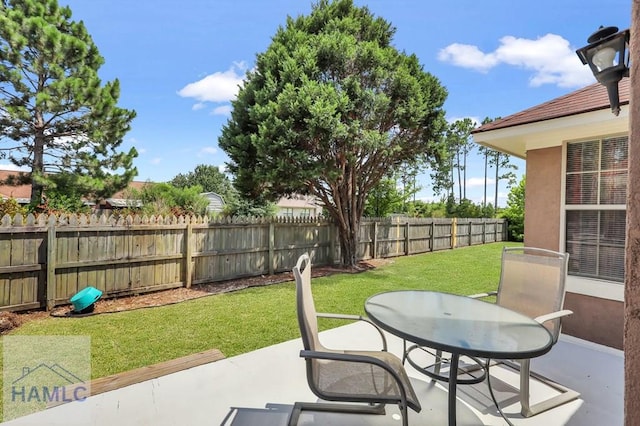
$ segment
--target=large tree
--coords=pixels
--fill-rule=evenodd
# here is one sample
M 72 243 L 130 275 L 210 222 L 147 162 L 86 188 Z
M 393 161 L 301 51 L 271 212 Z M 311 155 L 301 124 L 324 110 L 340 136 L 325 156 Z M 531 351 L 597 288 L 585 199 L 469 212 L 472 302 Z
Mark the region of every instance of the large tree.
M 475 123 L 469 118 L 465 118 L 457 120 L 449 125 L 446 132 L 446 141 L 449 148 L 451 172 L 451 186 L 453 189 L 454 183 L 454 179 L 453 174 L 454 168 L 457 173 L 457 178 L 460 203 L 466 198 L 466 166 L 468 155 L 473 150 L 473 143 L 470 138 L 471 132 L 475 128 Z
M 511 156 L 496 150 L 492 150 L 489 155 L 489 164 L 493 166 L 495 171 L 495 181 L 494 204 L 495 212 L 497 213 L 498 204 L 499 184 L 500 180 L 506 180 L 508 189 L 516 183 L 516 175 L 513 170 L 517 170 L 517 166 L 511 163 Z
M 232 115 L 222 132 L 219 143 L 230 157 L 229 169 L 235 176 L 235 185 L 244 197 L 259 201 L 274 200 L 283 194 L 302 193 L 317 196 L 338 226 L 342 260 L 345 265 L 356 265 L 359 227 L 367 196 L 383 177 L 405 164 L 438 156 L 443 148 L 441 135 L 445 122 L 442 107 L 447 93 L 434 76 L 424 71 L 416 56 L 399 52 L 392 44 L 395 29 L 383 19 L 372 15 L 366 7 L 355 7 L 351 0 L 319 0 L 308 16 L 289 17 L 285 26 L 278 29 L 266 51 L 258 55 L 255 68 L 246 78 L 233 105 Z
M 169 183 L 179 188 L 185 188 L 192 187 L 197 185 L 201 186 L 204 192 L 214 192 L 222 197 L 226 204 L 232 204 L 236 203 L 238 197 L 237 192 L 234 188 L 230 179 L 215 166 L 201 164 L 196 166 L 194 170 L 185 174 L 177 174 Z
M 493 150 L 490 148 L 479 144 L 478 149 L 479 153 L 483 155 L 484 163 L 484 193 L 482 205 L 485 209 L 487 205 L 487 184 L 488 178 L 489 158 L 493 156 Z M 481 125 L 487 124 L 495 120 L 501 119 L 499 117 L 492 119 L 486 116 L 482 121 Z M 494 206 L 493 205 L 494 209 L 498 206 Z
M 3 0 L 0 4 L 0 156 L 7 158 L 15 165 L 29 168 L 32 187 L 31 199 L 33 205 L 41 202 L 43 190 L 57 185 L 51 174 L 74 174 L 74 179 L 57 179 L 66 182 L 76 182 L 85 196 L 96 198 L 106 197 L 125 187 L 137 173 L 131 162 L 138 155 L 133 147 L 127 153 L 118 150 L 136 112 L 117 107 L 120 88 L 118 80 L 102 84 L 97 71 L 104 62 L 83 23 L 71 20 L 71 10 L 67 7 L 59 7 L 57 0 Z

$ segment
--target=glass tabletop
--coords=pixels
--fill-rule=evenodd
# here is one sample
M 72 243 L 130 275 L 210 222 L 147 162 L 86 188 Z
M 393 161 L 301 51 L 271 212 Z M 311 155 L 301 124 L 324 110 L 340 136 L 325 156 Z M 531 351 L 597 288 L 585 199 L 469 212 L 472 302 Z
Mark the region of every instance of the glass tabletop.
M 372 321 L 389 332 L 417 344 L 454 353 L 496 359 L 521 359 L 537 357 L 549 351 L 552 345 L 552 338 L 547 329 L 529 317 L 495 304 L 467 297 L 437 292 L 414 290 L 405 290 L 382 293 L 372 296 L 365 302 L 365 311 Z

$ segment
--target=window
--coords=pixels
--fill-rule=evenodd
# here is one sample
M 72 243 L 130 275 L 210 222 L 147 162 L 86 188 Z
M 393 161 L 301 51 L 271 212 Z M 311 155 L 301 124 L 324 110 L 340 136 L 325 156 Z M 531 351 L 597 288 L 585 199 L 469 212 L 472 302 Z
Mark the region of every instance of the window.
M 281 208 L 279 214 L 279 216 L 284 217 L 294 217 L 294 209 L 292 208 Z
M 301 208 L 300 215 L 298 215 L 302 218 L 309 218 L 313 216 L 313 209 L 305 208 L 303 208 L 302 210 Z
M 570 255 L 568 274 L 619 282 L 624 281 L 624 254 L 626 213 L 625 209 L 628 161 L 628 137 L 625 136 L 567 144 L 566 167 L 565 207 L 566 215 L 566 250 Z

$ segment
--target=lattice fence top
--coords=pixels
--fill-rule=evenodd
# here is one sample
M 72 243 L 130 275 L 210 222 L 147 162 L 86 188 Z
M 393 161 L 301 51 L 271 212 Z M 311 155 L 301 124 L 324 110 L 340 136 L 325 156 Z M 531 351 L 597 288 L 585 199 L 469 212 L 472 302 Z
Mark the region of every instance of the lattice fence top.
M 194 216 L 130 215 L 125 215 L 69 214 L 53 215 L 41 214 L 29 214 L 25 216 L 18 214 L 12 217 L 7 214 L 0 220 L 0 227 L 27 227 L 32 226 L 43 227 L 52 225 L 57 226 L 116 226 L 161 225 L 206 224 L 257 224 L 280 223 L 311 223 L 326 222 L 327 218 L 319 217 L 275 217 L 271 218 L 255 217 L 227 217 L 229 216 L 211 218 L 207 216 Z

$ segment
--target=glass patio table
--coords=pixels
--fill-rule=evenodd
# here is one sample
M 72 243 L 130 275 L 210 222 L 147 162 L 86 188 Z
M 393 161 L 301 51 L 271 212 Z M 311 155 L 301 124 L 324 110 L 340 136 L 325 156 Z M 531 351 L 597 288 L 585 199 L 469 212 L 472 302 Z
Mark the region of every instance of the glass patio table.
M 526 359 L 540 356 L 548 352 L 552 346 L 552 337 L 545 327 L 529 317 L 495 304 L 468 297 L 431 291 L 411 290 L 384 292 L 370 297 L 365 303 L 365 310 L 371 321 L 392 334 L 419 345 L 451 353 L 449 373 L 448 410 L 449 426 L 456 426 L 456 395 L 459 358 L 463 355 L 480 358 L 503 359 Z

